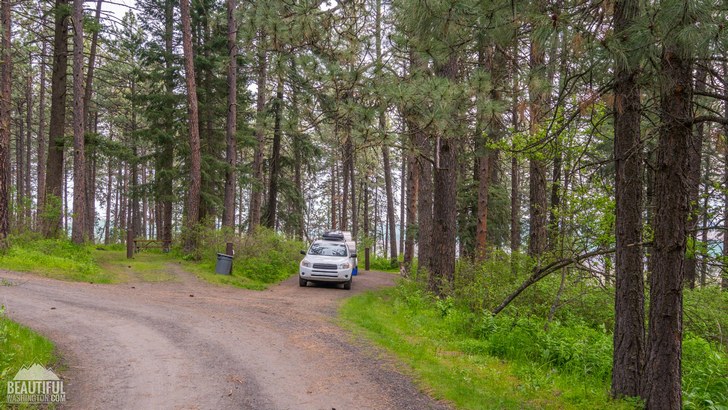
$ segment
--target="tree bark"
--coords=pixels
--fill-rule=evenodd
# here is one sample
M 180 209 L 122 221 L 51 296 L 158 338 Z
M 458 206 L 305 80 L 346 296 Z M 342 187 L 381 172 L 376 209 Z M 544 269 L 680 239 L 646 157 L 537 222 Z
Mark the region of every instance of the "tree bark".
M 417 159 L 416 152 L 410 152 L 407 156 L 407 160 L 406 205 L 406 236 L 404 254 L 404 262 L 406 271 L 408 272 L 413 261 L 415 250 L 415 235 L 417 228 L 417 206 L 419 194 L 419 167 L 417 163 Z M 410 145 L 415 146 L 415 135 L 416 126 L 410 121 L 408 121 L 408 130 L 410 134 Z
M 235 9 L 236 4 L 235 0 L 226 0 L 227 18 L 227 38 L 228 56 L 229 60 L 228 65 L 227 79 L 228 87 L 228 101 L 226 124 L 226 158 L 227 166 L 225 174 L 224 202 L 223 217 L 222 225 L 232 230 L 234 229 L 235 212 L 235 186 L 237 175 L 236 169 L 237 165 L 237 139 L 236 135 L 237 131 L 237 25 L 235 17 Z
M 37 200 L 36 229 L 40 230 L 42 225 L 42 221 L 40 217 L 40 211 L 45 200 L 46 178 L 46 151 L 45 124 L 45 99 L 46 77 L 45 56 L 47 52 L 47 42 L 42 39 L 42 49 L 39 59 L 39 69 L 40 73 L 39 88 L 38 121 L 37 148 Z M 42 18 L 42 24 L 45 25 L 45 18 Z
M 55 0 L 55 23 L 52 76 L 51 81 L 51 106 L 48 143 L 49 145 L 46 170 L 46 187 L 42 211 L 43 227 L 43 235 L 48 238 L 59 237 L 63 222 L 63 213 L 59 212 L 63 199 L 63 191 L 65 139 L 67 82 L 68 48 L 68 26 L 67 19 L 69 15 L 68 0 Z
M 265 147 L 265 131 L 264 127 L 267 78 L 266 32 L 263 28 L 259 28 L 258 33 L 257 54 L 257 85 L 256 114 L 255 135 L 257 143 L 254 154 L 253 165 L 253 177 L 251 191 L 249 215 L 249 232 L 253 232 L 260 223 L 261 215 L 263 180 L 263 154 Z
M 688 162 L 687 177 L 689 198 L 690 212 L 687 223 L 686 229 L 689 234 L 688 249 L 686 253 L 683 276 L 685 281 L 685 285 L 691 289 L 695 288 L 697 277 L 697 253 L 698 231 L 696 230 L 700 213 L 699 200 L 703 144 L 705 124 L 701 122 L 697 124 L 691 135 L 688 154 L 689 156 Z M 695 82 L 695 88 L 697 92 L 704 92 L 706 88 L 707 71 L 703 67 L 698 67 Z
M 15 166 L 15 192 L 16 196 L 15 207 L 15 228 L 18 232 L 24 230 L 24 214 L 23 210 L 25 199 L 24 187 L 25 155 L 24 148 L 25 130 L 24 123 L 22 119 L 22 114 L 24 110 L 24 105 L 25 101 L 20 101 L 17 105 L 17 112 L 18 116 L 17 125 L 18 130 L 15 136 L 15 155 L 16 159 Z
M 520 176 L 518 159 L 515 153 L 511 159 L 511 166 L 510 229 L 510 248 L 512 256 L 519 252 L 521 247 L 520 200 Z M 520 131 L 519 104 L 519 88 L 518 69 L 515 61 L 511 68 L 513 71 L 513 78 L 512 99 L 513 101 L 511 109 L 512 113 L 513 129 L 514 135 Z M 517 60 L 518 52 L 517 41 L 514 47 L 513 58 Z M 513 258 L 512 268 L 514 275 L 516 272 L 516 267 L 515 258 Z
M 186 223 L 188 228 L 194 228 L 199 222 L 199 216 L 201 193 L 201 159 L 199 127 L 199 116 L 195 76 L 194 59 L 192 52 L 192 40 L 190 16 L 190 6 L 188 0 L 180 0 L 180 6 L 182 25 L 183 48 L 188 109 L 188 125 L 190 154 L 189 188 L 188 193 Z M 185 239 L 184 250 L 189 253 L 195 250 L 197 246 L 196 232 L 192 232 Z
M 418 270 L 423 270 L 430 271 L 432 268 L 433 250 L 433 242 L 432 238 L 433 226 L 433 166 L 429 159 L 432 154 L 432 147 L 431 142 L 428 137 L 424 132 L 420 132 L 416 135 L 418 152 L 417 163 L 419 173 L 418 184 L 420 189 L 417 206 L 418 222 L 417 247 L 418 245 Z
M 544 161 L 536 157 L 531 157 L 529 166 L 529 256 L 538 260 L 547 248 L 547 211 L 548 213 L 546 186 L 546 166 Z M 535 135 L 539 132 L 544 115 L 544 110 L 547 98 L 547 94 L 542 84 L 533 85 L 533 80 L 529 84 L 530 106 L 530 135 Z M 531 75 L 535 77 L 544 77 L 545 63 L 545 55 L 542 44 L 538 44 L 536 40 L 532 39 L 530 50 Z
M 173 138 L 169 138 L 162 144 L 159 174 L 159 201 L 161 204 L 161 238 L 165 241 L 171 241 L 172 237 L 172 225 L 173 203 L 174 197 L 172 171 L 174 164 L 174 147 Z M 164 57 L 165 71 L 165 90 L 168 95 L 173 95 L 175 86 L 173 67 L 173 41 L 174 11 L 173 0 L 165 0 L 164 6 L 165 8 L 164 15 L 165 27 L 164 32 L 165 52 Z M 170 122 L 165 124 L 170 131 L 174 128 L 173 119 L 170 118 Z
M 406 216 L 405 211 L 406 205 L 406 183 L 408 170 L 407 167 L 407 158 L 402 149 L 401 158 L 400 189 L 400 199 L 399 206 L 400 204 L 399 227 L 399 253 L 403 254 L 405 249 L 404 248 L 405 238 Z
M 722 254 L 724 263 L 723 264 L 721 278 L 721 289 L 724 291 L 728 291 L 728 189 L 724 193 L 723 222 L 724 220 L 723 241 L 723 250 Z M 724 188 L 728 187 L 728 124 L 723 125 L 724 149 L 724 173 L 723 186 Z M 724 89 L 725 97 L 726 97 L 723 102 L 724 117 L 728 118 L 728 89 Z M 728 65 L 724 60 L 723 69 L 724 78 L 728 78 Z M 706 210 L 707 208 L 707 198 L 706 200 Z
M 8 248 L 7 238 L 9 231 L 9 216 L 10 160 L 10 130 L 12 78 L 11 32 L 11 0 L 1 0 L 0 9 L 2 24 L 2 39 L 0 43 L 0 50 L 2 54 L 2 60 L 0 64 L 0 250 Z
M 666 45 L 661 58 L 661 76 L 660 117 L 661 121 L 655 175 L 655 200 L 653 269 L 650 279 L 650 299 L 648 345 L 643 387 L 643 394 L 647 409 L 680 409 L 682 405 L 681 374 L 683 267 L 686 245 L 686 225 L 689 208 L 687 177 L 692 117 L 691 105 L 692 95 L 691 64 L 686 51 L 672 45 Z
M 74 101 L 73 123 L 74 145 L 74 178 L 73 213 L 72 239 L 75 244 L 82 244 L 86 239 L 86 222 L 87 214 L 86 191 L 85 137 L 85 130 L 83 68 L 84 63 L 83 20 L 83 0 L 74 0 L 73 7 L 73 42 L 74 46 L 73 55 L 73 79 Z
M 31 179 L 31 152 L 32 148 L 33 92 L 33 81 L 32 68 L 30 68 L 30 72 L 26 79 L 26 99 L 28 108 L 27 109 L 25 118 L 26 124 L 25 147 L 24 151 L 25 155 L 24 186 L 23 190 L 28 199 L 27 204 L 24 208 L 24 218 L 27 224 L 29 230 L 32 226 L 31 210 L 32 206 Z M 29 52 L 29 65 L 32 60 L 32 56 Z
M 616 202 L 616 271 L 614 349 L 612 369 L 612 393 L 614 397 L 639 396 L 645 352 L 644 287 L 641 243 L 642 239 L 642 152 L 640 128 L 641 105 L 638 81 L 638 60 L 629 57 L 627 65 L 618 63 L 615 69 L 614 142 Z M 614 28 L 619 42 L 628 49 L 628 31 L 640 13 L 638 0 L 618 0 L 615 5 Z
M 390 256 L 392 267 L 396 263 L 398 255 L 397 252 L 396 223 L 395 218 L 393 192 L 392 185 L 391 166 L 389 156 L 389 150 L 385 144 L 382 148 L 382 155 L 385 183 L 387 214 Z M 380 128 L 382 125 L 382 120 L 380 117 Z
M 433 229 L 431 233 L 433 250 L 433 256 L 430 262 L 432 269 L 429 281 L 429 288 L 437 295 L 442 295 L 449 291 L 453 283 L 455 266 L 455 250 L 457 232 L 456 221 L 457 208 L 453 202 L 456 197 L 457 173 L 456 146 L 454 131 L 452 134 L 438 138 L 439 146 L 435 148 L 440 155 L 436 155 L 436 165 L 434 171 L 434 178 Z M 458 76 L 458 55 L 452 54 L 444 65 L 437 67 L 436 74 L 452 83 L 456 83 Z
M 86 179 L 86 190 L 85 194 L 87 215 L 86 219 L 85 234 L 88 239 L 93 241 L 94 237 L 95 217 L 95 180 L 94 176 L 95 148 L 95 143 L 90 146 L 86 145 L 86 158 L 87 162 Z M 88 71 L 85 80 L 84 96 L 83 101 L 85 126 L 87 130 L 95 129 L 94 124 L 96 116 L 91 114 L 90 103 L 93 92 L 93 83 L 98 40 L 99 30 L 95 30 L 92 35 L 89 54 Z M 95 14 L 95 23 L 99 25 L 103 0 L 97 0 Z
M 266 210 L 266 220 L 265 225 L 271 229 L 276 229 L 278 192 L 280 168 L 280 157 L 282 130 L 281 126 L 283 110 L 284 85 L 282 75 L 279 75 L 276 93 L 276 98 L 274 102 L 274 121 L 273 144 L 270 165 L 270 174 L 268 194 L 268 202 Z

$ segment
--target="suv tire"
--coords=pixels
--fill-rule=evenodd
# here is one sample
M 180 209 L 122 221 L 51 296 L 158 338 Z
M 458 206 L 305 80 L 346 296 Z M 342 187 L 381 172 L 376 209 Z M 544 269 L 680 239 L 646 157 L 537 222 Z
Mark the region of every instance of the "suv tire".
M 299 276 L 299 286 L 302 287 L 306 287 L 308 283 L 308 281 L 304 279 Z

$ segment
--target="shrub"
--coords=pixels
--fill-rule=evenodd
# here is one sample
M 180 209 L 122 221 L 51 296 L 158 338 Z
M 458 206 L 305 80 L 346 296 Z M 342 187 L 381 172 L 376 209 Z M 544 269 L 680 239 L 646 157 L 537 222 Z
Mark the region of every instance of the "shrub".
M 296 273 L 301 258 L 300 251 L 306 248 L 302 242 L 288 239 L 268 229 L 260 228 L 253 234 L 240 236 L 231 234 L 225 230 L 201 230 L 197 232 L 199 243 L 198 250 L 200 262 L 196 266 L 198 275 L 212 282 L 223 283 L 251 289 L 265 289 L 267 285 L 281 281 Z M 228 241 L 233 243 L 234 255 L 233 268 L 231 276 L 213 274 L 218 253 L 224 253 Z M 183 258 L 194 259 L 182 254 L 176 249 L 177 254 Z

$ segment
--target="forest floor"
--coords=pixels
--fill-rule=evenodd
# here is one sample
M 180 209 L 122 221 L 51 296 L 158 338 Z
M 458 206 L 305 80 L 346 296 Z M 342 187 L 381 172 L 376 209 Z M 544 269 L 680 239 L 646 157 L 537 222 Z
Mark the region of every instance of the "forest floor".
M 279 409 L 447 409 L 447 404 L 436 402 L 418 390 L 408 377 L 400 373 L 395 359 L 337 326 L 335 319 L 340 302 L 352 294 L 393 285 L 395 275 L 379 272 L 364 272 L 355 278 L 351 292 L 330 286 L 300 288 L 295 276 L 262 292 L 213 285 L 199 280 L 176 263 L 169 263 L 167 271 L 175 280 L 159 282 L 143 281 L 111 285 L 59 281 L 32 275 L 0 271 L 0 304 L 6 305 L 8 317 L 37 331 L 54 341 L 63 359 L 68 408 Z

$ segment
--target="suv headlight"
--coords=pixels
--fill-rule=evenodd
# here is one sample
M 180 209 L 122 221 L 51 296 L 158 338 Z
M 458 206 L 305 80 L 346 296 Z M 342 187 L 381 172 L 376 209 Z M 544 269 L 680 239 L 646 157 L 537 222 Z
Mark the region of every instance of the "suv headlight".
M 302 266 L 305 267 L 310 268 L 312 265 L 313 264 L 309 261 L 304 259 L 301 263 Z
M 341 264 L 337 267 L 340 269 L 349 269 L 351 266 L 349 262 Z

